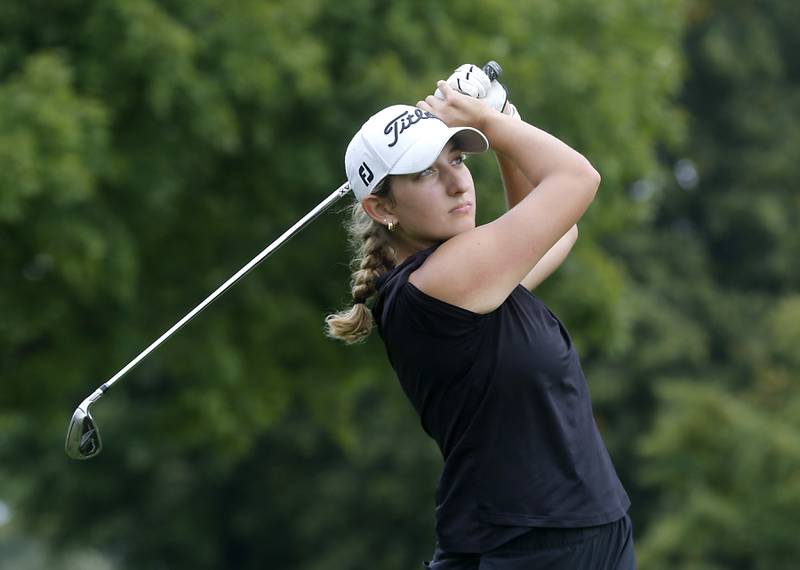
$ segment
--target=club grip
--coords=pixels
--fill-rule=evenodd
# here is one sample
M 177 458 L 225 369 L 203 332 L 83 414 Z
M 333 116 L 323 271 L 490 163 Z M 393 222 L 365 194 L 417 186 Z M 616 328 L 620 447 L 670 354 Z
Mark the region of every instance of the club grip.
M 502 68 L 496 61 L 492 60 L 484 65 L 482 69 L 491 81 L 494 81 L 500 78 L 502 74 Z

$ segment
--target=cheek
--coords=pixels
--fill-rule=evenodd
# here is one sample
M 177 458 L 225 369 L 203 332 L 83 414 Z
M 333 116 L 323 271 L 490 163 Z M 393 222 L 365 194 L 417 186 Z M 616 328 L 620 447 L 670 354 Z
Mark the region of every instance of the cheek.
M 439 234 L 443 228 L 447 226 L 449 220 L 446 214 L 445 204 L 435 196 L 428 196 L 423 199 L 416 200 L 412 203 L 406 203 L 397 213 L 401 224 L 410 235 L 419 237 L 423 236 L 427 238 L 440 238 Z

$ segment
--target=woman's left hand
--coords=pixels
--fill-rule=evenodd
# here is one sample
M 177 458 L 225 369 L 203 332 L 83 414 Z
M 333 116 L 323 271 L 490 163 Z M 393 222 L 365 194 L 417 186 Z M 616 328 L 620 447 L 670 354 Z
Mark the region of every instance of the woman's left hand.
M 453 89 L 468 96 L 479 99 L 483 103 L 501 112 L 505 111 L 508 100 L 508 93 L 504 86 L 496 79 L 492 80 L 479 66 L 472 64 L 463 64 L 456 69 L 446 82 Z M 441 91 L 437 89 L 433 94 L 439 98 L 443 98 Z

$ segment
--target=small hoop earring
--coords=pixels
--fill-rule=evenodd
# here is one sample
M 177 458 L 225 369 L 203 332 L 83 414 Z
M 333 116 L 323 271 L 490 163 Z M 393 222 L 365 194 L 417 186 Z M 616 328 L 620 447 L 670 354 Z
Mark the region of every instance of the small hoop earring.
M 387 227 L 388 231 L 393 232 L 395 227 L 395 223 L 391 221 L 390 220 L 387 224 Z

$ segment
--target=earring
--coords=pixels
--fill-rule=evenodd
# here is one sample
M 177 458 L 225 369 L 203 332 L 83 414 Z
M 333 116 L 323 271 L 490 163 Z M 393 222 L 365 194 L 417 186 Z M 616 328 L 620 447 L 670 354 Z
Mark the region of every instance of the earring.
M 387 227 L 388 231 L 392 232 L 394 231 L 395 223 L 391 221 L 390 221 L 387 223 Z

